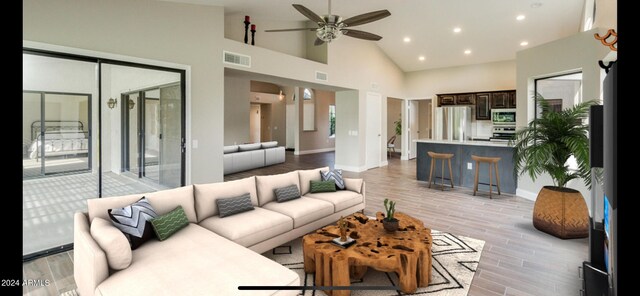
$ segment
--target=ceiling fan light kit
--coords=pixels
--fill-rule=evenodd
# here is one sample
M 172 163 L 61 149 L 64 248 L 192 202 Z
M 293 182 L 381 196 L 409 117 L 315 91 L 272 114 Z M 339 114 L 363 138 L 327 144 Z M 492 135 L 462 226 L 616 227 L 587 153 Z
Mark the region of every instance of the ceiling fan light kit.
M 383 10 L 375 11 L 359 15 L 343 20 L 340 16 L 331 14 L 331 0 L 329 0 L 329 5 L 328 14 L 322 17 L 300 4 L 293 4 L 293 7 L 310 20 L 318 24 L 318 28 L 303 28 L 287 29 L 265 30 L 265 32 L 309 31 L 316 31 L 316 39 L 314 43 L 316 46 L 333 41 L 343 35 L 366 40 L 375 41 L 382 39 L 382 37 L 378 35 L 363 31 L 350 29 L 350 27 L 361 25 L 382 19 L 391 15 L 388 10 Z

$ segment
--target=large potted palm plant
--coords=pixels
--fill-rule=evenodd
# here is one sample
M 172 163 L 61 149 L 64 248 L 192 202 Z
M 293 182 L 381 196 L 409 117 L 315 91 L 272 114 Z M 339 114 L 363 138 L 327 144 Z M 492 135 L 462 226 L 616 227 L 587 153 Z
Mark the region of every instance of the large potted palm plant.
M 514 147 L 514 167 L 516 174 L 521 175 L 527 173 L 535 181 L 537 177 L 544 173 L 549 174 L 554 182 L 553 186 L 544 186 L 540 191 L 535 202 L 533 213 L 533 224 L 535 228 L 561 238 L 579 238 L 588 236 L 588 209 L 583 197 L 579 191 L 566 187 L 568 182 L 573 179 L 582 178 L 586 186 L 590 188 L 591 183 L 589 157 L 588 125 L 586 121 L 589 114 L 589 107 L 596 103 L 592 101 L 583 102 L 561 111 L 551 111 L 548 103 L 541 95 L 536 95 L 539 108 L 542 110 L 541 115 L 529 123 L 527 127 L 517 131 L 512 143 Z M 577 169 L 571 169 L 566 162 L 573 156 L 577 164 Z

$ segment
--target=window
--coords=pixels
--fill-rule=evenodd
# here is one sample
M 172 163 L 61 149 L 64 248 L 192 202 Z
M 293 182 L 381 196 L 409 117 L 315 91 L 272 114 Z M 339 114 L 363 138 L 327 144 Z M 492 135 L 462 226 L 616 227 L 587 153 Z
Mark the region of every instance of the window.
M 335 137 L 335 105 L 329 105 L 329 137 Z
M 550 112 L 555 112 L 563 110 L 576 104 L 582 102 L 582 72 L 562 75 L 538 79 L 535 80 L 535 93 L 539 94 L 548 103 Z M 540 116 L 542 111 L 538 104 L 538 98 L 536 95 L 536 105 L 537 111 L 535 115 L 537 119 Z
M 303 99 L 306 100 L 310 100 L 312 99 L 311 95 L 311 91 L 309 89 L 305 88 L 303 94 Z

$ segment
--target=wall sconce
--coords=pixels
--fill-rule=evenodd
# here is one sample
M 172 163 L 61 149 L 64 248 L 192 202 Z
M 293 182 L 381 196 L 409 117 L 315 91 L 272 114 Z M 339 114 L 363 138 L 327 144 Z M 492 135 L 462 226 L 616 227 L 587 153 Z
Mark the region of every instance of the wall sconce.
M 135 102 L 131 99 L 129 99 L 128 102 L 128 107 L 131 111 L 134 108 L 135 104 Z
M 116 99 L 110 98 L 107 102 L 107 106 L 111 109 L 115 108 L 117 104 L 117 97 Z
M 279 95 L 279 101 L 282 101 L 285 97 L 285 96 L 282 91 L 283 90 L 280 90 Z

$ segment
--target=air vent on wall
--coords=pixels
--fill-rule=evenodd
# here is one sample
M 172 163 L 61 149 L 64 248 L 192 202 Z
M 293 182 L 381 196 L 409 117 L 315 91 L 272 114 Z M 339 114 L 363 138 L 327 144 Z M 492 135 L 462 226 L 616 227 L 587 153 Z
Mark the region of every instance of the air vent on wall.
M 251 57 L 249 56 L 231 52 L 225 51 L 223 51 L 223 62 L 227 64 L 230 64 L 238 66 L 246 67 L 250 68 L 251 66 Z
M 323 81 L 328 81 L 328 74 L 324 72 L 317 71 L 316 70 L 315 75 L 316 80 Z

